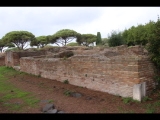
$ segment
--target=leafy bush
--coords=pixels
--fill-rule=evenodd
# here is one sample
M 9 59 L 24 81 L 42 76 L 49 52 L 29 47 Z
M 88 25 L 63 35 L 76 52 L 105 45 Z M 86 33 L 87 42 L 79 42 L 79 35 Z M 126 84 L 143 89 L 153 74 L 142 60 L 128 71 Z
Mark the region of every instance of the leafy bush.
M 64 80 L 63 83 L 65 84 L 69 84 L 68 78 L 67 80 Z
M 160 21 L 158 17 L 158 21 L 154 24 L 154 29 L 152 29 L 152 36 L 150 36 L 147 48 L 149 52 L 151 59 L 159 71 L 160 69 L 160 34 L 159 36 L 160 30 Z
M 107 38 L 109 38 L 108 43 L 108 44 L 110 47 L 119 46 L 123 44 L 124 44 L 123 38 L 121 32 L 117 33 L 116 31 L 112 31 L 111 35 Z

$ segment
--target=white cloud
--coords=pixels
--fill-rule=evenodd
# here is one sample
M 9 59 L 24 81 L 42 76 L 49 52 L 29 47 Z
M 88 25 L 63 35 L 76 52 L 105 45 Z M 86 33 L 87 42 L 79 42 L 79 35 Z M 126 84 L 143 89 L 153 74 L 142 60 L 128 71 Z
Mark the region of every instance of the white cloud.
M 156 21 L 157 19 L 157 15 L 160 15 L 160 8 L 158 7 L 0 7 L 0 17 L 1 15 L 0 24 L 1 27 L 0 32 L 0 37 L 2 37 L 7 33 L 14 30 L 26 30 L 33 33 L 35 36 L 46 35 L 51 35 L 58 31 L 58 30 L 65 29 L 72 29 L 80 33 L 84 34 L 89 33 L 93 34 L 97 34 L 97 32 L 101 32 L 101 36 L 104 38 L 105 37 L 113 30 L 123 30 L 132 26 L 132 25 L 136 26 L 138 24 L 143 24 L 149 22 L 149 20 L 153 20 Z

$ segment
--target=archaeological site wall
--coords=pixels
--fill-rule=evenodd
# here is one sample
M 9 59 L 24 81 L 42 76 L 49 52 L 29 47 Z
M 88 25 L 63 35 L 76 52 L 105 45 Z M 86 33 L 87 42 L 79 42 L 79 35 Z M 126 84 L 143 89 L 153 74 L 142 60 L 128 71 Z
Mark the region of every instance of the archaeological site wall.
M 5 52 L 5 65 L 9 67 L 18 66 L 20 65 L 20 58 L 23 57 L 32 56 L 36 56 L 45 55 L 45 51 L 34 51 L 30 52 L 32 51 L 18 52 L 9 51 Z
M 5 66 L 5 58 L 4 54 L 0 54 L 0 66 Z
M 68 80 L 70 84 L 74 85 L 79 86 L 85 87 L 89 89 L 105 92 L 115 95 L 118 95 L 124 97 L 133 97 L 133 90 L 135 85 L 140 84 L 145 82 L 145 87 L 146 95 L 150 93 L 155 87 L 155 83 L 153 79 L 154 75 L 154 71 L 155 69 L 143 47 L 139 46 L 130 47 L 124 46 L 119 46 L 111 48 L 89 49 L 71 49 L 73 48 L 67 49 L 75 54 L 70 57 L 57 57 L 59 51 L 55 52 L 50 52 L 50 55 L 46 56 L 32 57 L 20 57 L 20 70 L 24 72 L 30 73 L 35 75 L 39 75 L 42 77 L 63 82 L 64 80 Z M 52 85 L 52 80 L 51 83 Z

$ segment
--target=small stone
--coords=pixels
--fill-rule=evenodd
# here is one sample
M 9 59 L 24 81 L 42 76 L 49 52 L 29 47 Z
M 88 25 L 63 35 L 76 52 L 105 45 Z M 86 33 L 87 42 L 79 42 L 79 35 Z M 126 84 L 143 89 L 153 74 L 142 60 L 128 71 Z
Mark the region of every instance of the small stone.
M 70 94 L 72 95 L 71 96 L 78 98 L 82 96 L 80 93 L 76 93 L 74 92 Z
M 93 98 L 90 97 L 86 97 L 86 100 L 91 100 Z
M 100 101 L 106 101 L 104 99 L 100 99 Z
M 11 104 L 9 103 L 3 103 L 6 104 Z
M 57 109 L 50 109 L 52 110 L 48 110 L 46 113 L 57 113 Z
M 45 112 L 46 112 L 51 109 L 55 107 L 54 106 L 53 104 L 46 104 L 46 106 L 44 106 L 42 111 Z
M 64 111 L 58 111 L 60 112 L 56 112 L 59 113 L 64 113 Z
M 50 101 L 48 100 L 41 100 L 41 103 L 48 103 Z
M 18 105 L 22 104 L 19 102 L 14 103 L 17 105 Z

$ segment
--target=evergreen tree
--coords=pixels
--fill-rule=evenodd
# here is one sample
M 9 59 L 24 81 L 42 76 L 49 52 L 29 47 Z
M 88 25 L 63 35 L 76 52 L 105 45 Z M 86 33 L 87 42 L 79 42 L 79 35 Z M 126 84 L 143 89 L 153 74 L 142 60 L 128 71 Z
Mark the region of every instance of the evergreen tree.
M 102 43 L 102 41 L 100 32 L 97 32 L 97 36 L 96 45 L 101 45 Z

